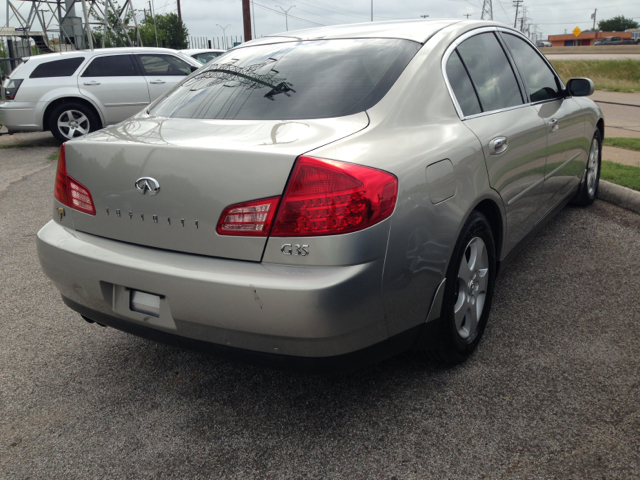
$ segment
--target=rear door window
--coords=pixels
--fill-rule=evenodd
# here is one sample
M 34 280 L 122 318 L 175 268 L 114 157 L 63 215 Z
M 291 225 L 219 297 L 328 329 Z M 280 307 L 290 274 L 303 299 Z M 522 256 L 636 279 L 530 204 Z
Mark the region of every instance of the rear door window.
M 109 77 L 114 76 L 118 77 L 123 76 L 134 76 L 138 75 L 131 55 L 112 55 L 110 56 L 104 56 L 96 57 L 89 65 L 82 75 L 82 77 Z
M 471 77 L 484 111 L 492 111 L 520 105 L 524 103 L 515 74 L 501 45 L 493 33 L 483 33 L 472 37 L 459 45 L 458 50 L 460 57 Z
M 555 75 L 546 63 L 534 49 L 534 48 L 523 40 L 511 34 L 503 34 L 504 40 L 511 52 L 517 68 L 522 76 L 527 90 L 532 102 L 544 101 L 560 97 L 562 94 L 560 85 Z
M 84 57 L 73 57 L 75 58 L 70 58 L 43 63 L 37 66 L 30 75 L 29 78 L 42 78 L 59 77 L 72 76 L 85 59 Z
M 307 119 L 337 117 L 361 112 L 375 105 L 388 91 L 422 45 L 416 42 L 396 39 L 338 39 L 288 42 L 239 48 L 213 60 L 166 97 L 151 110 L 152 115 L 181 118 L 272 120 Z
M 143 74 L 147 76 L 175 76 L 173 75 L 184 76 L 191 74 L 191 66 L 187 63 L 171 55 L 143 54 L 144 55 L 136 55 L 140 61 L 143 70 Z
M 459 105 L 465 117 L 483 112 L 476 93 L 464 66 L 461 61 L 457 51 L 453 51 L 447 62 L 446 70 L 449 81 Z

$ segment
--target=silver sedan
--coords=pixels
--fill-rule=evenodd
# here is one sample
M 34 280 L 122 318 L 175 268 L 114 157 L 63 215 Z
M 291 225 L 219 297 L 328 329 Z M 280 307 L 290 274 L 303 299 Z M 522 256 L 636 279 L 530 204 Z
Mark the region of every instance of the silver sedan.
M 496 274 L 522 243 L 569 201 L 588 206 L 597 194 L 604 123 L 600 109 L 586 97 L 594 91 L 589 79 L 573 79 L 565 84 L 532 43 L 517 31 L 492 22 L 429 20 L 326 27 L 266 37 L 242 45 L 190 75 L 183 83 L 128 121 L 62 145 L 58 164 L 52 220 L 38 232 L 38 251 L 43 269 L 61 292 L 63 301 L 87 320 L 178 346 L 275 365 L 306 369 L 352 368 L 414 348 L 439 361 L 459 364 L 475 350 L 488 322 Z

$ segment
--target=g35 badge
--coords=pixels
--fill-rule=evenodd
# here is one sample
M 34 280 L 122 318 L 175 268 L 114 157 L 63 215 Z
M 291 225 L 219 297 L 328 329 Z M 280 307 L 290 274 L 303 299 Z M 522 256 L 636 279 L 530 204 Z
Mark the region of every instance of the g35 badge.
M 285 244 L 281 246 L 281 251 L 284 255 L 305 256 L 309 255 L 309 245 L 289 244 Z

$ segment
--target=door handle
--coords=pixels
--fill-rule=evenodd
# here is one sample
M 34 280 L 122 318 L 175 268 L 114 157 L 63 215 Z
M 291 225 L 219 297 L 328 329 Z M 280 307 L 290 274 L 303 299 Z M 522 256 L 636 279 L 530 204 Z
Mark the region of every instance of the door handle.
M 549 122 L 549 131 L 552 132 L 556 131 L 558 128 L 558 119 L 552 118 Z
M 490 153 L 493 155 L 499 155 L 503 153 L 507 150 L 508 146 L 507 137 L 496 137 L 490 141 L 489 146 Z
M 157 80 L 151 81 L 148 83 L 153 84 L 162 84 L 166 83 L 166 82 L 159 79 Z
M 84 85 L 87 86 L 95 86 L 100 85 L 100 82 L 95 81 L 92 81 L 88 82 L 84 82 Z

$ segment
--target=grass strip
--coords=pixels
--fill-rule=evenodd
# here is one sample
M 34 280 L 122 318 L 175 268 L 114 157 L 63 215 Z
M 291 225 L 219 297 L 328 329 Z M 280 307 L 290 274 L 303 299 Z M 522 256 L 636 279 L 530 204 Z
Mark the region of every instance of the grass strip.
M 640 92 L 640 62 L 636 60 L 628 59 L 622 60 L 551 60 L 552 64 L 565 83 L 571 78 L 582 77 L 586 77 L 591 79 L 595 83 L 596 89 L 623 92 Z
M 629 188 L 640 191 L 640 168 L 632 166 L 624 165 L 609 161 L 602 160 L 600 178 L 607 181 Z
M 637 151 L 640 151 L 640 138 L 611 137 L 612 138 L 605 138 L 603 145 L 608 146 L 620 148 Z

